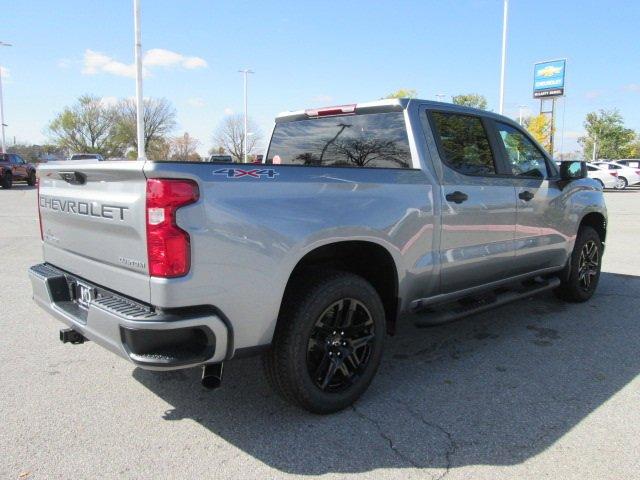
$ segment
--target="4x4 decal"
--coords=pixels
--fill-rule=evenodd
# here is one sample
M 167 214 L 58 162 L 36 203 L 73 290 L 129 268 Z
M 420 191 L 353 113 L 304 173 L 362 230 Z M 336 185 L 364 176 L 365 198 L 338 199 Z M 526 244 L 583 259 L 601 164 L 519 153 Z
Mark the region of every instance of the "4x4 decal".
M 280 174 L 273 169 L 255 169 L 247 170 L 236 168 L 224 168 L 222 169 L 218 169 L 213 172 L 214 175 L 224 175 L 228 177 L 226 178 L 231 178 L 235 179 L 240 178 L 259 178 L 266 177 L 269 179 L 273 179 Z

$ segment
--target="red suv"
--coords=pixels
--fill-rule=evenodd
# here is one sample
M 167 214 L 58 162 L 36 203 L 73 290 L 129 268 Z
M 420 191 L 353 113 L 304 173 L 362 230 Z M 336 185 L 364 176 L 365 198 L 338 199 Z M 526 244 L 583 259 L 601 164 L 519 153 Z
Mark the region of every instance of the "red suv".
M 16 154 L 0 154 L 0 186 L 5 189 L 10 189 L 14 181 L 26 181 L 28 185 L 33 186 L 36 182 L 36 168 L 33 164 L 26 162 L 23 158 Z

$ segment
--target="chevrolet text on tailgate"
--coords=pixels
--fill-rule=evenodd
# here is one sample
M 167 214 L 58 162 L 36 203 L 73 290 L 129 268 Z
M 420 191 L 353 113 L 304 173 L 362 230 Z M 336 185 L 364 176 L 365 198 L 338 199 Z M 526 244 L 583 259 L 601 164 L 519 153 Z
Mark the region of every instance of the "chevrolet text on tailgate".
M 404 314 L 411 312 L 421 326 L 442 323 L 550 289 L 566 301 L 586 302 L 597 288 L 606 233 L 606 210 L 600 185 L 586 177 L 586 165 L 578 162 L 555 163 L 529 135 L 510 119 L 484 111 L 421 100 L 397 99 L 280 114 L 262 165 L 171 162 L 101 162 L 81 164 L 48 163 L 39 168 L 39 206 L 44 262 L 29 269 L 35 302 L 68 326 L 59 333 L 63 342 L 80 343 L 91 340 L 145 369 L 165 370 L 202 366 L 204 386 L 219 387 L 224 360 L 262 353 L 267 379 L 284 398 L 315 413 L 335 412 L 351 404 L 366 390 L 380 363 L 385 337 L 395 331 Z

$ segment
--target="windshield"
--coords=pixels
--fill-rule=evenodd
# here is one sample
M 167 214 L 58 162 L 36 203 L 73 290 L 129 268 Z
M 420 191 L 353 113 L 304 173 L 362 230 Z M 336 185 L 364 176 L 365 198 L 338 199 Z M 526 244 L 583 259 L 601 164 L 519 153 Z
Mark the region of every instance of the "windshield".
M 411 157 L 403 113 L 399 112 L 329 117 L 279 123 L 275 127 L 268 152 L 266 163 L 289 165 L 313 166 L 355 167 L 400 168 L 411 168 Z

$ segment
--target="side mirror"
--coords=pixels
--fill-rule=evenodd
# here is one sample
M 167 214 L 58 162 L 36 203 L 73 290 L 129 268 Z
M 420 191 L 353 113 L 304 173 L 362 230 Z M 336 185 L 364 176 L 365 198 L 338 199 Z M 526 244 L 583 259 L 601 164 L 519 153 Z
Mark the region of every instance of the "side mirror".
M 567 183 L 571 181 L 588 177 L 588 172 L 586 162 L 574 161 L 569 161 L 565 162 L 560 162 L 560 176 L 561 180 Z

